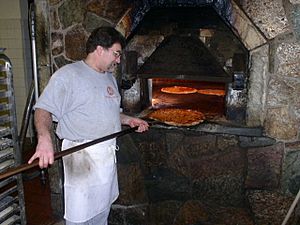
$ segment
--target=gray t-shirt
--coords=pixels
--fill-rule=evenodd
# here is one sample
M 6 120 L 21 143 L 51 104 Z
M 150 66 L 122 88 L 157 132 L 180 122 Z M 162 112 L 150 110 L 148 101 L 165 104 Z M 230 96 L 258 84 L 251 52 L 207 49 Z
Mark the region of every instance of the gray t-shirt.
M 111 73 L 100 73 L 92 69 L 82 61 L 81 61 L 64 66 L 53 74 L 46 87 L 34 107 L 34 109 L 39 108 L 43 109 L 51 113 L 53 117 L 58 123 L 56 132 L 59 138 L 71 140 L 90 140 L 105 136 L 115 132 L 120 131 L 121 127 L 120 120 L 120 97 L 115 79 Z

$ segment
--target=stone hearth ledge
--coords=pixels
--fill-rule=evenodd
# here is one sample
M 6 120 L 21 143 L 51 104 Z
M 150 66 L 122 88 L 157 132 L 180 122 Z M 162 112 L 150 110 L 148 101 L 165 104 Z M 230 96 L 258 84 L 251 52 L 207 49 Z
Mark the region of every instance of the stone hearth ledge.
M 257 137 L 262 137 L 263 135 L 263 129 L 260 127 L 249 127 L 233 125 L 223 124 L 208 122 L 204 122 L 204 123 L 194 126 L 189 127 L 185 127 L 166 125 L 162 123 L 155 123 L 151 126 L 154 128 L 173 129 L 187 131 L 191 131 L 202 132 L 218 134 L 227 134 L 240 136 Z

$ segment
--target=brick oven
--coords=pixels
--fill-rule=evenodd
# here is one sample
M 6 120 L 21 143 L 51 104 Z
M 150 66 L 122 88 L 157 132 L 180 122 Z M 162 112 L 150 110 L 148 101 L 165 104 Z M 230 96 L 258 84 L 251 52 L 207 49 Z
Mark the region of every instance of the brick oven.
M 246 83 L 247 79 L 247 72 L 248 52 L 223 19 L 217 13 L 213 7 L 204 6 L 195 8 L 185 7 L 151 9 L 141 22 L 135 32 L 131 34 L 128 48 L 130 52 L 125 57 L 121 75 L 123 84 L 135 83 L 134 87 L 128 86 L 122 89 L 130 89 L 123 91 L 123 110 L 128 113 L 137 113 L 150 108 L 154 109 L 163 108 L 184 108 L 197 110 L 203 112 L 208 120 L 230 120 L 235 123 L 245 124 L 246 99 L 247 89 Z M 200 90 L 210 89 L 225 90 L 225 96 L 193 94 L 187 95 L 175 95 L 161 93 L 161 88 L 169 86 L 183 86 L 192 87 Z M 141 50 L 144 46 L 151 46 L 150 48 Z M 130 65 L 134 58 L 136 62 Z M 131 60 L 126 60 L 127 56 Z
M 300 155 L 299 135 L 300 107 L 298 94 L 300 90 L 299 83 L 299 1 L 294 1 L 200 0 L 182 1 L 167 0 L 157 1 L 147 0 L 137 1 L 115 0 L 111 1 L 47 0 L 36 2 L 38 19 L 38 41 L 41 83 L 42 88 L 51 73 L 61 66 L 84 57 L 84 43 L 89 32 L 97 26 L 106 25 L 114 26 L 126 36 L 128 43 L 124 53 L 122 65 L 116 73 L 122 97 L 122 107 L 126 113 L 143 117 L 151 110 L 167 107 L 193 108 L 205 112 L 206 120 L 197 126 L 178 127 L 156 122 L 146 134 L 132 134 L 119 138 L 118 166 L 120 194 L 112 209 L 109 222 L 113 225 L 144 225 L 161 224 L 176 225 L 189 224 L 252 225 L 281 224 L 300 186 L 300 164 L 298 159 Z M 161 93 L 161 86 L 178 85 L 225 90 L 225 96 L 188 95 L 184 97 L 176 97 Z M 59 162 L 50 169 L 53 209 L 59 216 L 62 212 L 61 199 L 61 169 Z M 299 213 L 296 208 L 288 224 L 299 224 Z
M 198 110 L 204 113 L 206 117 L 205 122 L 197 126 L 187 127 L 170 126 L 162 123 L 154 124 L 146 135 L 133 134 L 119 139 L 120 151 L 118 155 L 121 193 L 119 200 L 114 204 L 111 219 L 111 224 L 252 224 L 256 223 L 252 213 L 255 196 L 248 190 L 256 182 L 264 183 L 267 178 L 267 186 L 276 186 L 277 180 L 269 177 L 269 172 L 264 173 L 260 178 L 252 180 L 251 169 L 246 166 L 252 159 L 257 171 L 262 165 L 256 162 L 249 147 L 276 146 L 275 139 L 264 137 L 262 127 L 247 127 L 245 117 L 247 98 L 248 62 L 249 52 L 232 30 L 226 19 L 219 15 L 213 6 L 156 8 L 150 10 L 128 38 L 129 42 L 121 70 L 121 82 L 124 112 L 144 117 L 149 111 L 161 108 L 182 108 Z M 225 96 L 215 96 L 195 94 L 183 95 L 166 94 L 161 92 L 161 88 L 175 85 L 206 89 L 205 88 L 225 90 Z M 274 163 L 279 163 L 278 154 Z

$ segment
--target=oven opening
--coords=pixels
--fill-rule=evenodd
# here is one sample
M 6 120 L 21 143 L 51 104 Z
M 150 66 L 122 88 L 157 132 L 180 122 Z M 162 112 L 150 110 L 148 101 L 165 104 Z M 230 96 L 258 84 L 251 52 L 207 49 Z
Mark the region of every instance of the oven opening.
M 170 108 L 189 109 L 196 110 L 204 114 L 206 119 L 217 119 L 221 118 L 225 116 L 225 106 L 226 86 L 224 83 L 208 82 L 192 80 L 185 80 L 162 78 L 154 78 L 149 80 L 149 94 L 151 106 L 152 109 Z

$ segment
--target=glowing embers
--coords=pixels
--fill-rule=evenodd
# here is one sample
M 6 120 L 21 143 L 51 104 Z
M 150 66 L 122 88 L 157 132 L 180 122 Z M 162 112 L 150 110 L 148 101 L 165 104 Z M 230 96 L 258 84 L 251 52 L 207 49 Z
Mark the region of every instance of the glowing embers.
M 159 103 L 159 99 L 153 98 L 151 100 L 151 105 L 153 106 Z

